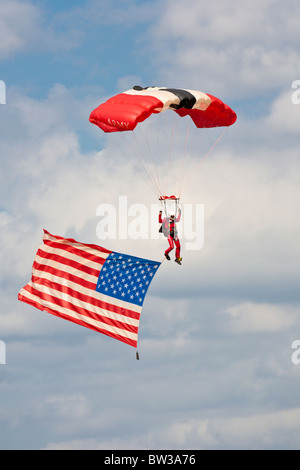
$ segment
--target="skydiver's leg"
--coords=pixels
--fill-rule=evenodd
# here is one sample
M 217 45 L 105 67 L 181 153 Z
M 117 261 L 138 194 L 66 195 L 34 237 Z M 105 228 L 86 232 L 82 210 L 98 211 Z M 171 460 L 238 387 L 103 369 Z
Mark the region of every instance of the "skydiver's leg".
M 180 257 L 180 248 L 181 250 L 180 240 L 178 239 L 173 240 L 175 241 L 176 249 L 176 254 L 175 252 L 176 259 L 179 259 Z
M 165 252 L 165 256 L 168 257 L 169 253 L 173 250 L 174 246 L 174 242 L 172 237 L 170 235 L 168 238 L 169 246 L 169 247 Z

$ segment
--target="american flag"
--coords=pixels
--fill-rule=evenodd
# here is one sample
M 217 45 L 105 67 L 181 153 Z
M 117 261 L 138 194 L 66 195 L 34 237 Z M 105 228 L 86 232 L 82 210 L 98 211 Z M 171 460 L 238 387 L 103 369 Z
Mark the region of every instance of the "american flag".
M 55 236 L 44 230 L 43 243 L 38 249 L 33 264 L 31 281 L 21 289 L 18 295 L 18 299 L 46 312 L 76 323 L 124 342 L 137 348 L 138 328 L 142 307 L 149 285 L 161 263 L 154 261 L 111 251 L 96 245 L 80 243 L 72 239 L 66 239 L 59 236 Z

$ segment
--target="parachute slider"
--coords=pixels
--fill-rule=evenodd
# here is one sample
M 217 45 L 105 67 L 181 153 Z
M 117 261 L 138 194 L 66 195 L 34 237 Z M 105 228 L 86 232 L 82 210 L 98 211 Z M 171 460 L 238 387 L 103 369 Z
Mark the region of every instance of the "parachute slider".
M 179 208 L 179 204 L 180 198 L 174 195 L 169 196 L 165 195 L 163 197 L 163 195 L 159 197 L 159 200 L 166 216 L 167 218 L 171 215 L 177 216 Z
M 160 196 L 159 199 L 161 201 L 170 200 L 174 200 L 179 201 L 180 198 L 175 196 L 176 195 L 173 195 L 169 196 Z

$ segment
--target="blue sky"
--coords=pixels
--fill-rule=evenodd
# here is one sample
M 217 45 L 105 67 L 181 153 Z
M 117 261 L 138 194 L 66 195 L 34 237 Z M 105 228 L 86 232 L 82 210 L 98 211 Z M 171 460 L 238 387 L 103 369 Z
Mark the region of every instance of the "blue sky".
M 299 177 L 300 105 L 293 100 L 292 82 L 300 79 L 299 40 L 299 1 L 256 0 L 203 2 L 198 0 L 122 1 L 32 1 L 0 0 L 0 79 L 6 83 L 6 104 L 0 104 L 0 226 L 0 340 L 6 344 L 6 364 L 0 365 L 0 449 L 299 449 L 300 433 L 299 379 L 300 366 L 292 363 L 292 344 L 300 336 Z M 17 300 L 18 291 L 29 281 L 35 253 L 42 240 L 43 227 L 52 233 L 137 256 L 160 260 L 166 246 L 165 239 L 102 238 L 97 230 L 100 209 L 111 205 L 119 211 L 120 196 L 126 196 L 131 218 L 137 203 L 149 210 L 158 201 L 126 161 L 114 153 L 107 138 L 87 120 L 91 111 L 107 98 L 136 84 L 198 89 L 221 98 L 237 112 L 238 118 L 192 179 L 188 180 L 180 202 L 185 205 L 204 207 L 204 246 L 197 250 L 185 250 L 187 240 L 182 239 L 183 265 L 164 262 L 153 280 L 144 304 L 139 333 L 140 360 L 136 362 L 133 348 L 25 305 Z

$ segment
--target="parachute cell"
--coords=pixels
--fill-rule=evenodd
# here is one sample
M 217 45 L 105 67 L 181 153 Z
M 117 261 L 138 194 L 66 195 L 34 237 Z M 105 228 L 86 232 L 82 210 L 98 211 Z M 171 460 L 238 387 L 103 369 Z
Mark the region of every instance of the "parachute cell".
M 228 126 L 232 125 L 236 120 L 236 114 L 230 107 L 214 96 L 199 91 L 161 87 L 150 87 L 144 88 L 137 86 L 113 97 L 93 110 L 89 117 L 90 122 L 98 126 L 105 132 L 118 132 L 134 130 L 137 125 L 142 122 L 154 113 L 159 113 L 168 109 L 174 110 L 180 117 L 190 116 L 197 128 L 206 128 Z

